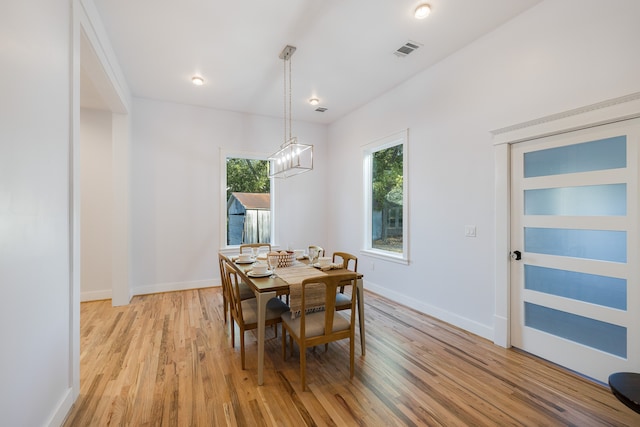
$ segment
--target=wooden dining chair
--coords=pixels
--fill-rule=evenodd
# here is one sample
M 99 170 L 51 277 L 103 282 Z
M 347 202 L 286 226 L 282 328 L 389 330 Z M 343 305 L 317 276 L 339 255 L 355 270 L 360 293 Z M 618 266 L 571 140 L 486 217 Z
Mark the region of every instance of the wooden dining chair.
M 248 243 L 244 244 L 240 244 L 240 253 L 243 253 L 245 249 L 250 249 L 254 248 L 258 249 L 262 247 L 264 247 L 268 248 L 268 252 L 271 252 L 271 244 L 267 243 Z
M 230 308 L 230 288 L 228 284 L 228 278 L 225 271 L 225 261 L 232 265 L 232 261 L 225 255 L 219 252 L 219 262 L 221 283 L 222 287 L 223 299 L 224 323 L 227 324 L 227 314 Z M 240 299 L 243 300 L 256 297 L 252 289 L 245 283 L 241 282 L 239 286 L 240 292 Z
M 356 256 L 349 253 L 343 252 L 334 252 L 332 256 L 332 263 L 337 264 L 341 262 L 344 268 L 353 272 L 357 272 L 358 260 Z M 344 310 L 349 308 L 351 297 L 344 294 L 344 286 L 341 286 L 338 293 L 336 295 L 336 310 Z
M 301 284 L 290 284 L 290 313 L 286 313 L 281 316 L 283 329 L 282 345 L 283 359 L 286 359 L 286 344 L 287 332 L 290 337 L 290 352 L 293 348 L 293 341 L 297 342 L 300 353 L 300 372 L 303 392 L 306 390 L 306 348 L 349 338 L 350 379 L 354 374 L 354 348 L 355 326 L 353 319 L 355 319 L 356 284 L 357 276 L 354 272 L 341 274 L 311 277 L 303 280 Z M 351 311 L 349 318 L 336 311 L 335 300 L 338 288 L 348 282 L 352 286 Z
M 236 270 L 230 262 L 225 260 L 225 270 L 229 288 L 231 319 L 238 325 L 240 332 L 241 360 L 241 364 L 243 371 L 245 368 L 245 349 L 244 336 L 246 331 L 258 328 L 258 308 L 256 298 L 242 300 L 240 297 L 240 279 Z M 268 301 L 266 309 L 265 326 L 272 325 L 277 326 L 281 321 L 282 314 L 289 311 L 289 307 L 278 298 L 273 298 Z M 232 344 L 235 348 L 235 329 L 232 322 L 231 334 Z

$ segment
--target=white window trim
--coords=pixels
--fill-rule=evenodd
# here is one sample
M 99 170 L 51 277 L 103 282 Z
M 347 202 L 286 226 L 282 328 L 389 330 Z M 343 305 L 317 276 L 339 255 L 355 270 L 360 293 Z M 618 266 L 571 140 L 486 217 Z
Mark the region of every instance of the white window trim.
M 225 150 L 220 148 L 220 187 L 219 191 L 220 211 L 219 228 L 220 226 L 220 247 L 223 249 L 237 249 L 240 245 L 227 245 L 227 230 L 226 223 L 227 211 L 226 188 L 227 182 L 226 178 L 227 174 L 226 163 L 226 158 L 243 158 L 257 160 L 263 160 L 268 161 L 269 154 L 265 153 L 237 151 L 233 150 Z M 275 209 L 275 180 L 271 177 L 270 184 L 271 235 L 271 245 L 274 246 L 275 236 L 275 218 L 276 214 Z
M 364 220 L 363 239 L 361 252 L 369 256 L 402 264 L 409 264 L 409 232 L 408 175 L 408 128 L 385 137 L 373 141 L 362 147 L 363 169 L 363 212 Z M 372 153 L 397 145 L 403 145 L 403 249 L 401 254 L 376 249 L 371 247 L 372 213 L 372 188 L 371 184 L 372 172 L 371 168 L 372 166 L 371 157 Z

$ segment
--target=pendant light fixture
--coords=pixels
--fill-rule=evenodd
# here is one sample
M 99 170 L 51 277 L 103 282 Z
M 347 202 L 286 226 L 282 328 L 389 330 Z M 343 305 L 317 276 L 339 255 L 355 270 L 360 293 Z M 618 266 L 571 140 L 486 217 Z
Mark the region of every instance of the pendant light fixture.
M 284 141 L 279 150 L 272 154 L 268 159 L 270 163 L 270 177 L 279 178 L 285 178 L 307 172 L 313 169 L 313 145 L 301 144 L 297 142 L 297 138 L 292 136 L 291 85 L 291 57 L 297 48 L 287 45 L 280 54 L 279 58 L 283 60 L 284 72 Z

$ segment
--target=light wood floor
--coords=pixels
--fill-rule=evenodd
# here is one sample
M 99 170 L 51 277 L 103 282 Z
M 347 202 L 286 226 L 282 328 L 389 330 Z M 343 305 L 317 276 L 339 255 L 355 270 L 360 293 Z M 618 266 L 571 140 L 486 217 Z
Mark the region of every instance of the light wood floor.
M 640 425 L 640 416 L 618 402 L 605 386 L 591 382 L 550 364 L 518 351 L 500 348 L 488 341 L 369 293 L 366 298 L 367 356 L 361 358 L 357 336 L 355 378 L 349 382 L 347 346 L 341 343 L 332 343 L 326 354 L 323 347 L 309 352 L 307 376 L 309 391 L 301 393 L 298 352 L 283 362 L 281 355 L 281 341 L 268 329 L 265 365 L 265 386 L 257 386 L 257 343 L 253 333 L 246 333 L 247 370 L 241 371 L 239 344 L 231 348 L 228 329 L 223 322 L 220 288 L 196 290 L 134 297 L 129 306 L 111 307 L 111 301 L 83 303 L 81 307 L 81 393 L 66 422 L 65 426 L 272 426 L 332 425 L 341 426 L 465 426 L 544 425 L 605 426 Z

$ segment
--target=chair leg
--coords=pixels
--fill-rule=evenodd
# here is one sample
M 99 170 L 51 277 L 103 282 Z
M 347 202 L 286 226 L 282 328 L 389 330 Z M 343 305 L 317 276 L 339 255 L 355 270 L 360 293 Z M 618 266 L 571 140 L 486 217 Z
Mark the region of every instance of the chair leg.
M 242 370 L 245 370 L 245 350 L 244 335 L 245 335 L 243 330 L 241 330 L 240 333 L 241 353 L 241 364 Z
M 353 378 L 354 374 L 354 342 L 355 340 L 353 336 L 349 338 L 350 346 L 350 378 Z
M 300 351 L 300 370 L 302 386 L 302 392 L 306 391 L 306 349 L 299 345 Z
M 290 346 L 290 354 L 293 354 L 293 336 L 290 336 L 289 342 Z
M 227 324 L 227 320 L 228 304 L 226 299 L 227 298 L 223 296 L 223 308 L 224 314 L 223 312 L 225 326 Z
M 284 326 L 283 325 L 282 332 L 282 352 L 283 360 L 286 360 L 286 330 Z
M 230 322 L 229 323 L 230 327 L 231 339 L 232 348 L 235 347 L 235 329 L 234 322 L 233 318 L 230 318 Z

